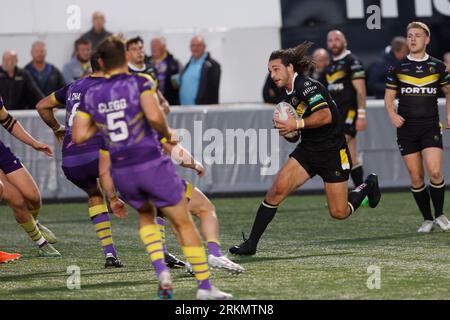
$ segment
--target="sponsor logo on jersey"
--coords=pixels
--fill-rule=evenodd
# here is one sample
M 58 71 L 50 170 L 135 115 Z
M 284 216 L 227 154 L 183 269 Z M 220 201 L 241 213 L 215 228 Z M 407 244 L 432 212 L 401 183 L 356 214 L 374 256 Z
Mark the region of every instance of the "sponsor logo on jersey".
M 342 83 L 332 83 L 328 85 L 328 90 L 331 91 L 340 91 L 344 90 L 344 84 Z
M 321 94 L 317 94 L 315 95 L 308 100 L 309 103 L 312 104 L 318 101 L 323 100 L 324 100 L 324 98 Z
M 401 89 L 401 94 L 413 94 L 432 95 L 436 95 L 437 93 L 437 88 L 423 87 L 404 87 L 402 88 Z
M 305 96 L 309 93 L 313 91 L 318 89 L 317 86 L 313 85 L 314 86 L 308 87 L 302 92 Z

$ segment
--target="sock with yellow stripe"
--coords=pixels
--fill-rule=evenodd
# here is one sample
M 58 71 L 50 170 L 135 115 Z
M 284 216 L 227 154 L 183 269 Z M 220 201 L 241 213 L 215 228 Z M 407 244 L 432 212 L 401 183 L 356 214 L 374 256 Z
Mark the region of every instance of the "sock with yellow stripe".
M 442 182 L 437 184 L 430 183 L 429 187 L 429 191 L 433 205 L 435 214 L 435 219 L 443 214 L 443 209 L 445 193 L 445 183 L 443 179 Z
M 165 263 L 161 237 L 158 225 L 154 224 L 144 225 L 139 231 L 139 235 L 144 245 L 149 258 L 151 261 L 154 267 L 158 277 L 163 271 L 168 270 Z
M 183 252 L 187 260 L 191 265 L 195 275 L 195 277 L 198 283 L 198 289 L 211 290 L 211 285 L 209 279 L 209 267 L 208 265 L 205 251 L 203 247 L 182 247 Z
M 425 185 L 420 186 L 422 187 L 417 188 L 411 187 L 411 190 L 418 207 L 421 212 L 424 219 L 424 220 L 433 221 L 433 217 L 431 212 L 430 195 L 428 189 Z
M 218 257 L 222 256 L 221 247 L 219 242 L 215 240 L 208 240 L 208 253 L 216 257 Z
M 109 216 L 107 206 L 104 204 L 89 207 L 89 213 L 97 235 L 102 245 L 105 256 L 111 255 L 117 258 L 117 254 L 113 242 L 112 237 L 111 224 Z
M 257 245 L 262 235 L 270 222 L 271 222 L 275 215 L 278 207 L 278 205 L 273 205 L 268 203 L 264 200 L 261 204 L 257 212 L 248 241 L 250 241 L 253 245 Z
M 160 233 L 162 242 L 163 248 L 164 253 L 168 253 L 166 245 L 165 234 L 165 220 L 163 217 L 157 216 L 156 218 Z
M 36 224 L 35 220 L 31 215 L 30 218 L 28 222 L 20 224 L 21 226 L 39 248 L 40 248 L 47 244 L 47 240 L 43 237 L 39 229 Z

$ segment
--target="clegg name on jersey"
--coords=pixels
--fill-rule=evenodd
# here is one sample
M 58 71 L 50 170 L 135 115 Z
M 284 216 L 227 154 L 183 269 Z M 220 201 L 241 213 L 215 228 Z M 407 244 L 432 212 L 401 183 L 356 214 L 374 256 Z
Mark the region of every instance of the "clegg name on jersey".
M 440 87 L 450 83 L 450 75 L 446 70 L 445 65 L 439 60 L 428 55 L 421 61 L 412 60 L 407 57 L 393 65 L 389 70 L 386 81 L 386 89 L 396 90 L 399 101 L 398 106 L 398 114 L 404 118 L 407 122 L 417 120 L 434 119 L 438 119 L 438 109 L 437 98 L 439 93 Z
M 304 119 L 310 116 L 314 113 L 322 109 L 329 108 L 332 115 L 332 122 L 324 126 L 311 129 L 303 129 L 301 135 L 301 143 L 304 148 L 313 151 L 338 150 L 345 144 L 345 139 L 342 125 L 337 107 L 334 101 L 321 83 L 308 77 L 302 76 L 296 74 L 294 78 L 294 83 L 292 91 L 288 92 L 288 96 L 285 100 L 295 108 L 298 116 Z

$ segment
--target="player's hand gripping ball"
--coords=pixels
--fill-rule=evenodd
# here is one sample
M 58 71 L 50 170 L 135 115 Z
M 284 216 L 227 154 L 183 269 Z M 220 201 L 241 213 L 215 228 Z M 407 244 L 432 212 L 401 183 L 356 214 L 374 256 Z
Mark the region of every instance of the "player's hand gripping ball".
M 286 102 L 281 102 L 276 105 L 273 116 L 274 124 L 275 120 L 279 120 L 286 121 L 291 118 L 292 119 L 293 117 L 296 122 L 299 118 L 293 106 Z M 290 132 L 283 135 L 283 137 L 290 139 L 293 138 L 298 137 L 299 133 L 298 130 L 295 130 Z M 288 117 L 290 113 L 291 117 Z

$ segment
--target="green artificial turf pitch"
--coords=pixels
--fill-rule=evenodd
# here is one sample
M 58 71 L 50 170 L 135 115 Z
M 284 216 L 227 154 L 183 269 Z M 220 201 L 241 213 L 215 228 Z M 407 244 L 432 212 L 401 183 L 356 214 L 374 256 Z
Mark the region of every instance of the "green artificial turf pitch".
M 435 230 L 432 234 L 418 234 L 416 231 L 421 222 L 421 217 L 410 193 L 392 193 L 383 195 L 382 201 L 377 209 L 363 208 L 344 222 L 329 218 L 324 196 L 291 196 L 281 205 L 275 218 L 262 238 L 257 254 L 252 257 L 235 257 L 236 261 L 246 268 L 247 272 L 238 276 L 232 276 L 221 270 L 212 270 L 212 283 L 221 289 L 232 293 L 236 299 L 450 299 L 450 234 Z M 100 245 L 88 217 L 86 204 L 44 205 L 40 218 L 41 222 L 53 230 L 60 240 L 55 246 L 62 254 L 62 258 L 37 258 L 37 251 L 22 229 L 16 223 L 8 207 L 0 206 L 0 250 L 22 252 L 23 258 L 13 263 L 0 265 L 0 299 L 156 299 L 157 281 L 137 234 L 137 215 L 132 209 L 127 220 L 112 219 L 114 242 L 125 267 L 120 269 L 103 269 L 104 260 Z M 223 250 L 241 241 L 241 230 L 248 234 L 261 198 L 213 199 L 221 225 L 221 239 Z M 172 275 L 175 288 L 175 299 L 195 299 L 195 280 L 180 270 L 173 270 Z M 81 290 L 69 290 L 66 285 L 69 275 L 66 270 L 71 264 L 81 268 Z M 373 273 L 367 273 L 370 265 L 380 269 L 380 289 L 369 289 L 366 282 L 373 283 Z M 169 250 L 181 257 L 181 251 L 169 230 L 167 237 Z

